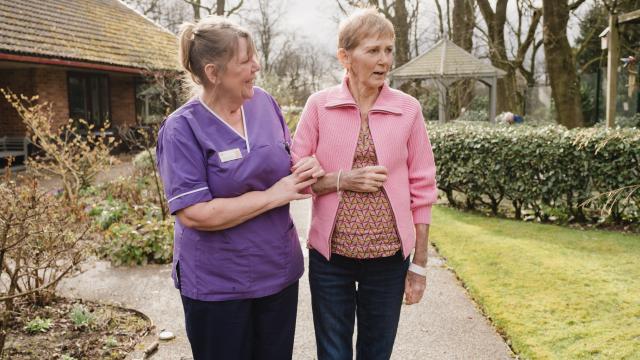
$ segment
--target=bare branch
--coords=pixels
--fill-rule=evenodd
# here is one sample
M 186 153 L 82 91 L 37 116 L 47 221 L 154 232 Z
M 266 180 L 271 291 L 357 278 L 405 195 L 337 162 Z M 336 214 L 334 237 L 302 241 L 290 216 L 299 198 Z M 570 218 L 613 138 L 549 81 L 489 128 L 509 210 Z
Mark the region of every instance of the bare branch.
M 568 5 L 569 9 L 569 11 L 573 11 L 577 10 L 577 8 L 581 6 L 586 0 L 575 0 L 574 2 Z
M 228 17 L 235 13 L 243 6 L 244 0 L 240 0 L 236 6 L 232 8 L 228 11 L 226 12 L 226 16 Z
M 520 45 L 518 49 L 518 53 L 516 59 L 517 62 L 521 62 L 525 60 L 524 59 L 526 53 L 531 45 L 535 39 L 536 31 L 542 17 L 542 10 L 535 9 L 533 14 L 526 38 Z

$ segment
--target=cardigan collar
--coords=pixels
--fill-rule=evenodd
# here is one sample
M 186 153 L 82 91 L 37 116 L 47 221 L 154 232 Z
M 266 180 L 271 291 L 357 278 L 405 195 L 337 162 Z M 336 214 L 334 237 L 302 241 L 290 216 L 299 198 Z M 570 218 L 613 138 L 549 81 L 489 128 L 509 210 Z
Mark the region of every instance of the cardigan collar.
M 353 98 L 348 86 L 348 76 L 345 75 L 340 86 L 334 88 L 329 92 L 325 106 L 327 108 L 352 107 L 357 107 L 358 105 Z M 402 110 L 399 106 L 394 106 L 392 90 L 385 81 L 374 104 L 370 110 L 370 112 L 380 112 L 389 113 L 397 115 L 402 115 Z

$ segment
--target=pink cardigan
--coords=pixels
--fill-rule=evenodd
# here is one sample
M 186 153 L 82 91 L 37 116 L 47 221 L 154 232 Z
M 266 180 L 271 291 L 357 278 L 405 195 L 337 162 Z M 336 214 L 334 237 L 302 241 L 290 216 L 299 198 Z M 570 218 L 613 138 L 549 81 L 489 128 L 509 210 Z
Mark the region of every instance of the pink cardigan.
M 385 84 L 369 114 L 369 124 L 379 163 L 388 169 L 389 175 L 384 185 L 396 220 L 404 256 L 408 256 L 415 246 L 415 224 L 429 224 L 431 220 L 431 207 L 437 198 L 435 175 L 436 169 L 419 102 L 414 98 Z M 327 173 L 351 169 L 361 124 L 359 109 L 350 92 L 345 78 L 341 84 L 318 92 L 310 96 L 303 111 L 293 140 L 292 153 L 294 162 L 303 157 L 314 155 Z M 338 197 L 335 191 L 314 197 L 313 201 L 311 224 L 308 236 L 308 245 L 330 259 L 330 241 L 338 206 Z

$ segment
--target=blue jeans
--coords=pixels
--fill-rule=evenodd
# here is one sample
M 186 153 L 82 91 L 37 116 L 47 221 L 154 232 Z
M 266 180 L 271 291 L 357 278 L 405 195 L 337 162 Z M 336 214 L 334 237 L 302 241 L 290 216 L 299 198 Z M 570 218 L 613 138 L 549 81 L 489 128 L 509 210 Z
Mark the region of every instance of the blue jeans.
M 353 360 L 353 348 L 352 341 L 356 316 L 358 330 L 356 348 L 356 359 L 369 360 L 390 358 L 397 330 L 404 291 L 405 279 L 410 259 L 404 259 L 401 252 L 390 257 L 360 260 L 332 254 L 330 262 L 315 250 L 310 250 L 309 261 L 309 275 L 318 360 Z

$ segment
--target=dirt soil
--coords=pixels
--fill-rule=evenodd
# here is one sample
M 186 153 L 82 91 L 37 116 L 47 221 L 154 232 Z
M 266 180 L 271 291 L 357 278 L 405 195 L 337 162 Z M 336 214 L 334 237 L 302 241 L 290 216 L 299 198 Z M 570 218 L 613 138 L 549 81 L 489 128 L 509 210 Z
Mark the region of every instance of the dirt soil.
M 152 328 L 152 323 L 147 317 L 135 311 L 108 305 L 104 305 L 79 299 L 58 298 L 49 305 L 44 307 L 22 304 L 18 308 L 9 329 L 2 359 L 24 360 L 29 359 L 106 359 L 113 360 L 125 358 Z M 26 329 L 26 324 L 37 318 L 51 320 L 51 325 L 48 330 L 32 332 Z

